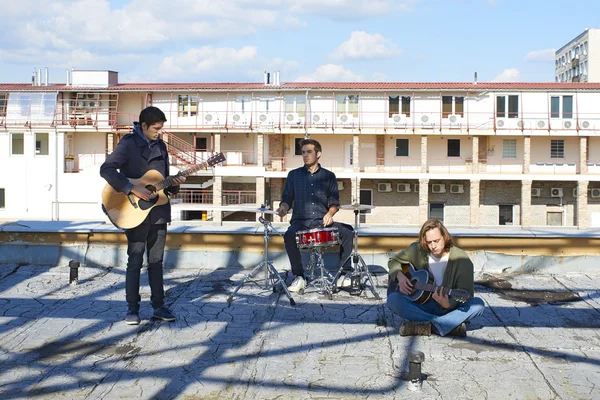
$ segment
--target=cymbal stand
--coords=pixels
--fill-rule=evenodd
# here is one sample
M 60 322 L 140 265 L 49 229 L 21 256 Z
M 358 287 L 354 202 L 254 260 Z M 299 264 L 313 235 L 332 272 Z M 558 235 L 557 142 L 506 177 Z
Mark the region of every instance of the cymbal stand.
M 263 269 L 265 279 L 264 280 L 264 289 L 272 288 L 273 292 L 276 292 L 277 287 L 279 284 L 290 301 L 290 305 L 294 306 L 296 304 L 283 279 L 273 265 L 268 259 L 268 243 L 271 239 L 268 234 L 273 230 L 282 236 L 271 224 L 271 222 L 266 220 L 261 216 L 258 220 L 264 225 L 264 260 L 260 263 L 248 274 L 247 274 L 243 280 L 227 298 L 227 302 L 231 303 L 235 295 L 241 287 L 253 277 L 255 273 L 261 269 Z
M 354 208 L 355 220 L 355 225 L 353 235 L 353 251 L 340 265 L 339 269 L 333 280 L 333 291 L 336 292 L 341 289 L 337 286 L 338 279 L 341 275 L 344 266 L 348 259 L 350 259 L 352 269 L 351 278 L 353 287 L 360 285 L 364 290 L 365 286 L 364 281 L 368 282 L 369 288 L 375 299 L 380 300 L 381 298 L 377 292 L 372 277 L 364 260 L 358 251 L 358 236 L 359 232 L 358 225 L 358 220 L 359 210 Z

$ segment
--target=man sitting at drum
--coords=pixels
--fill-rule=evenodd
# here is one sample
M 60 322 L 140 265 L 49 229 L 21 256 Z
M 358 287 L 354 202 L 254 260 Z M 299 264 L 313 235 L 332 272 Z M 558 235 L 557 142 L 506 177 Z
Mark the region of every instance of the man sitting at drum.
M 337 229 L 340 243 L 340 263 L 344 262 L 343 271 L 350 272 L 351 268 L 350 256 L 352 248 L 353 229 L 350 225 L 334 222 L 333 217 L 339 209 L 339 194 L 337 180 L 334 173 L 322 167 L 318 162 L 322 153 L 322 147 L 318 141 L 311 139 L 305 139 L 300 142 L 304 166 L 290 171 L 283 190 L 281 202 L 277 211 L 280 216 L 285 215 L 293 207 L 293 212 L 289 227 L 284 236 L 285 247 L 290 261 L 292 273 L 296 276 L 289 288 L 289 292 L 298 292 L 303 290 L 306 286 L 300 252 L 296 242 L 296 233 L 301 231 L 332 226 Z M 338 279 L 337 287 L 350 286 L 350 273 Z

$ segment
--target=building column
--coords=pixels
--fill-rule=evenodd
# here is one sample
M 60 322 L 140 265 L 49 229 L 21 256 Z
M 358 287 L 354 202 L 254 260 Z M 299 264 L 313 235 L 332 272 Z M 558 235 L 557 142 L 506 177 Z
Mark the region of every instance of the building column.
M 223 177 L 219 176 L 215 176 L 213 186 L 213 206 L 218 207 L 223 205 L 222 199 L 223 187 Z M 222 222 L 222 215 L 223 211 L 218 209 L 213 211 L 213 221 L 220 223 Z
M 477 136 L 473 136 L 472 139 L 472 173 L 479 173 L 479 137 Z
M 589 181 L 579 181 L 577 188 L 577 200 L 576 219 L 575 223 L 579 229 L 585 229 L 589 228 L 588 201 L 588 191 Z
M 360 203 L 360 183 L 361 179 L 357 176 L 357 177 L 351 179 L 351 202 L 352 204 L 356 203 Z
M 360 158 L 359 160 L 360 150 L 359 152 L 360 140 L 359 135 L 354 134 L 353 139 L 353 172 L 360 172 Z
M 421 226 L 429 217 L 429 204 L 428 200 L 429 186 L 429 179 L 419 179 L 419 221 Z
M 427 173 L 428 171 L 428 161 L 427 142 L 428 138 L 426 135 L 422 135 L 421 138 L 421 173 Z
M 588 138 L 586 137 L 580 137 L 579 162 L 579 174 L 587 174 L 588 172 L 587 164 L 588 154 Z
M 525 174 L 529 174 L 530 172 L 531 156 L 531 137 L 529 136 L 525 136 L 524 139 L 524 145 L 523 166 L 523 173 Z
M 532 180 L 523 180 L 521 183 L 521 225 L 523 228 L 531 226 L 531 198 Z
M 264 166 L 264 134 L 262 133 L 258 133 L 257 136 L 257 166 L 262 167 Z
M 479 225 L 480 191 L 480 180 L 471 180 L 470 183 L 470 227 L 478 227 Z
M 265 207 L 269 207 L 269 204 L 265 204 L 265 178 L 263 177 L 257 177 L 256 180 L 256 189 L 255 187 L 256 195 L 256 201 L 257 207 L 260 207 L 261 205 L 265 205 Z M 262 215 L 257 213 L 255 219 L 258 223 L 261 216 Z

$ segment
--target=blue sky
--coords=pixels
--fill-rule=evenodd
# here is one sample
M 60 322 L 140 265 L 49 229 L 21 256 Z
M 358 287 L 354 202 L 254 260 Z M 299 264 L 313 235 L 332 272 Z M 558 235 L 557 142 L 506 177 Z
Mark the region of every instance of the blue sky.
M 599 28 L 600 0 L 580 0 L 576 2 L 532 0 L 171 0 L 1 0 L 3 13 L 3 33 L 0 37 L 0 82 L 30 82 L 33 67 L 50 67 L 50 82 L 65 82 L 67 68 L 86 69 L 107 69 L 119 71 L 119 82 L 255 82 L 263 80 L 263 70 L 280 71 L 281 81 L 397 81 L 440 82 L 471 81 L 476 70 L 480 81 L 516 81 L 527 82 L 554 81 L 554 51 L 588 28 Z

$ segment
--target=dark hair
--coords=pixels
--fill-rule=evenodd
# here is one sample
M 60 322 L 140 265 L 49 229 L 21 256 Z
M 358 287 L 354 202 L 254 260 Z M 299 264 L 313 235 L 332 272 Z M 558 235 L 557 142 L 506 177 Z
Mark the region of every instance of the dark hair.
M 445 250 L 448 251 L 453 244 L 453 239 L 451 235 L 447 229 L 442 222 L 436 219 L 430 219 L 425 222 L 421 228 L 419 235 L 419 244 L 425 251 L 429 252 L 425 236 L 427 232 L 433 229 L 438 228 L 445 242 Z
M 302 148 L 304 146 L 309 144 L 314 145 L 314 148 L 315 152 L 322 152 L 322 148 L 320 144 L 317 140 L 311 139 L 302 139 L 304 140 L 300 141 L 300 148 Z
M 166 122 L 167 120 L 165 115 L 163 111 L 158 108 L 153 106 L 150 106 L 145 108 L 140 112 L 139 117 L 139 123 L 141 124 L 145 122 L 148 127 L 158 122 Z

